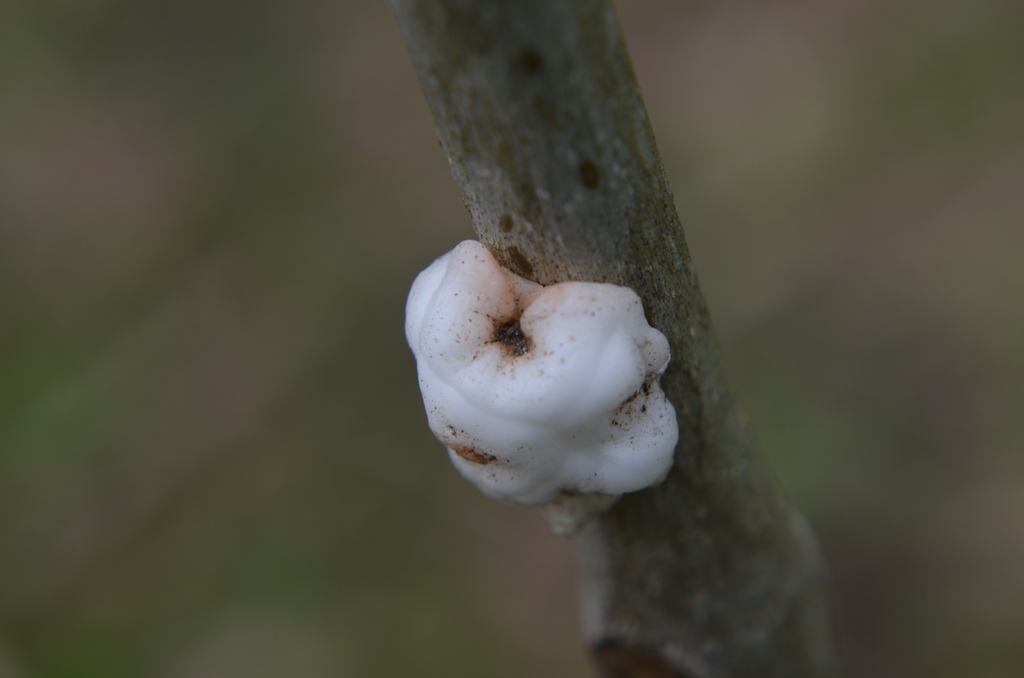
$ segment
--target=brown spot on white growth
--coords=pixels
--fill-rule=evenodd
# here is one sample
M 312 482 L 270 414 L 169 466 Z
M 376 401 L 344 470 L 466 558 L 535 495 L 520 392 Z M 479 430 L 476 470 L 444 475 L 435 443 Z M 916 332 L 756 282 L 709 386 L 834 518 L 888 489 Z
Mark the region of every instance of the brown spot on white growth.
M 518 318 L 517 318 L 503 324 L 496 329 L 495 336 L 495 340 L 503 344 L 510 353 L 515 356 L 523 356 L 531 347 L 532 343 L 529 338 L 523 332 Z
M 469 447 L 456 444 L 450 444 L 449 447 L 459 456 L 469 461 L 479 464 L 488 464 L 496 459 L 494 456 L 480 453 Z

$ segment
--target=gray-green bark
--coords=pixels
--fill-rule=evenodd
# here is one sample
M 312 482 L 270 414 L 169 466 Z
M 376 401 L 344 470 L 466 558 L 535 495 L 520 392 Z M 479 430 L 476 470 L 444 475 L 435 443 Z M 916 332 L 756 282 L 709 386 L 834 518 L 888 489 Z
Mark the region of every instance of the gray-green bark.
M 677 412 L 680 429 L 675 465 L 664 484 L 624 497 L 582 535 L 585 629 L 599 673 L 604 676 L 784 677 L 834 676 L 830 625 L 821 560 L 814 538 L 801 518 L 781 498 L 749 432 L 746 418 L 726 385 L 713 332 L 659 156 L 613 10 L 607 0 L 392 0 L 392 5 L 479 239 L 509 268 L 542 284 L 568 280 L 603 281 L 629 286 L 642 297 L 650 323 L 668 335 L 674 356 L 662 383 Z

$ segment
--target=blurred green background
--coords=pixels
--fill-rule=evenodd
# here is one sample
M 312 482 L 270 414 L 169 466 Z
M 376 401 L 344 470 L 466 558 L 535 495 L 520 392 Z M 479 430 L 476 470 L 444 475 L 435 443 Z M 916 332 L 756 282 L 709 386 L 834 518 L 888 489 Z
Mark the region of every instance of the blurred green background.
M 488 502 L 458 478 L 427 430 L 402 329 L 403 298 L 414 274 L 472 232 L 385 1 L 299 2 L 279 0 L 6 0 L 0 3 L 0 678 L 587 676 L 577 625 L 573 545 L 550 536 L 536 513 Z M 817 527 L 834 569 L 844 661 L 851 677 L 1018 677 L 1024 674 L 1024 264 L 1024 5 L 1017 0 L 771 0 L 767 2 L 623 0 L 618 9 L 733 378 L 784 488 Z

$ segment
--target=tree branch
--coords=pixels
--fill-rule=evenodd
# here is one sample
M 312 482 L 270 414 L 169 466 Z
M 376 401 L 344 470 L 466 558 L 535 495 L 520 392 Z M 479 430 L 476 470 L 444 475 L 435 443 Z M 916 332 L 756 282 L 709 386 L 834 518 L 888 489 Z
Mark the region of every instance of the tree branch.
M 509 269 L 543 284 L 571 280 L 611 282 L 633 288 L 641 296 L 650 322 L 669 337 L 674 357 L 661 383 L 677 411 L 680 433 L 674 469 L 662 485 L 626 496 L 582 534 L 585 629 L 600 676 L 675 676 L 697 678 L 753 676 L 798 678 L 834 675 L 830 627 L 820 556 L 814 537 L 801 518 L 783 502 L 750 435 L 746 419 L 726 384 L 711 324 L 617 21 L 608 0 L 392 0 L 392 5 L 457 182 L 479 237 Z

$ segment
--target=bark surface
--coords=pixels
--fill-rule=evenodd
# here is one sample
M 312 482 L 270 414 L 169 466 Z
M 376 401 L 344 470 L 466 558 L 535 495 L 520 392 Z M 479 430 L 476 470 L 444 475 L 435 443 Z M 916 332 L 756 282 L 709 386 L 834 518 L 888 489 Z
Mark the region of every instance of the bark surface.
M 625 496 L 581 535 L 585 631 L 599 675 L 610 677 L 814 677 L 835 675 L 830 620 L 821 559 L 813 533 L 781 497 L 749 431 L 747 420 L 726 384 L 712 327 L 618 24 L 608 0 L 390 0 L 477 235 L 508 268 L 542 284 L 571 280 L 610 282 L 631 287 L 642 297 L 649 321 L 669 337 L 673 357 L 662 383 L 677 412 L 681 432 L 673 470 L 663 485 Z

